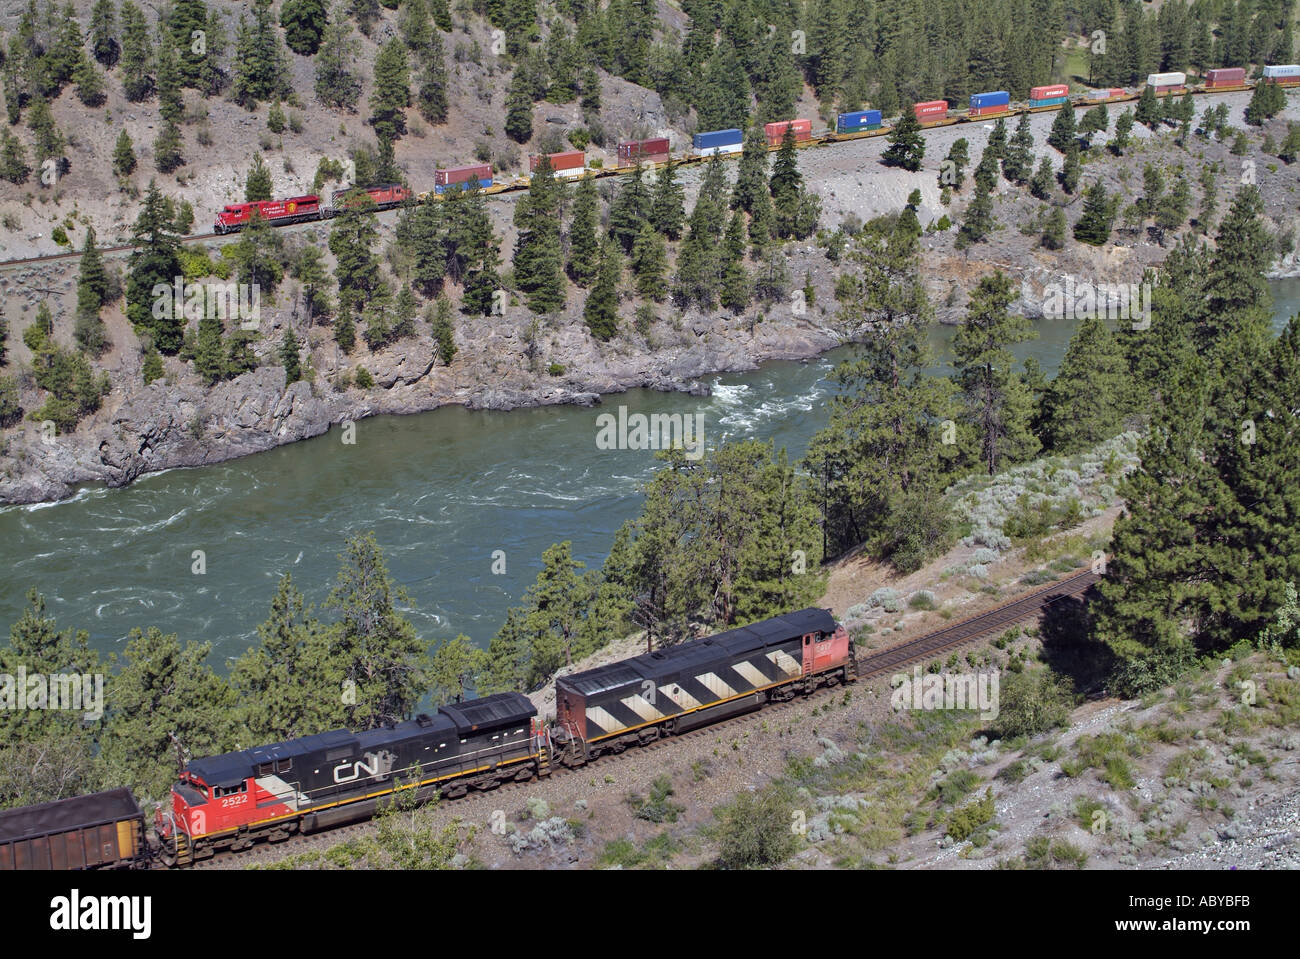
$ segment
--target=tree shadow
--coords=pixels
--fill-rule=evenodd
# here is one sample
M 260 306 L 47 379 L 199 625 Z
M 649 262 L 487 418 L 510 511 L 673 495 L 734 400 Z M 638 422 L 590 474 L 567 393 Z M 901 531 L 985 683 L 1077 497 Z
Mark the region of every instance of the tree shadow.
M 1092 637 L 1091 618 L 1088 612 L 1088 598 L 1096 592 L 1090 588 L 1082 597 L 1062 597 L 1044 608 L 1040 628 L 1043 661 L 1054 671 L 1071 679 L 1076 691 L 1091 699 L 1099 698 L 1105 691 L 1105 681 L 1114 666 L 1114 657 L 1106 645 Z

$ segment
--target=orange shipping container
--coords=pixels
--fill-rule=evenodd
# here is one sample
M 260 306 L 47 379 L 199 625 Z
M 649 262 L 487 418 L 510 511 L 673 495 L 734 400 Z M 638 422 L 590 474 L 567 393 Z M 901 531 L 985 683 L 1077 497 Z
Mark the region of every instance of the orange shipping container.
M 1067 84 L 1055 84 L 1032 87 L 1030 93 L 1030 97 L 1035 100 L 1056 98 L 1068 95 L 1069 89 Z
M 783 141 L 787 128 L 793 129 L 796 141 L 803 141 L 811 139 L 811 119 L 796 119 L 796 120 L 767 123 L 764 128 L 766 137 L 770 145 L 778 145 Z
M 938 100 L 916 103 L 913 108 L 917 120 L 935 119 L 946 115 L 948 108 L 947 100 Z
M 558 171 L 579 169 L 585 166 L 585 153 L 581 151 L 569 151 L 548 155 L 552 169 Z M 530 155 L 530 172 L 535 171 L 542 159 L 542 155 Z

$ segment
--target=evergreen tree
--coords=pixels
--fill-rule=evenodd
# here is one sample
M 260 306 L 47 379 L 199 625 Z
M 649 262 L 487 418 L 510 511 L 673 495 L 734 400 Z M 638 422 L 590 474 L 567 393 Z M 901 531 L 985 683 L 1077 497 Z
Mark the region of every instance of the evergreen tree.
M 1126 110 L 1117 118 L 1114 133 L 1109 144 L 1110 150 L 1116 155 L 1123 155 L 1124 151 L 1128 146 L 1134 121 L 1134 115 L 1132 110 Z
M 1027 320 L 1008 311 L 1016 296 L 1012 282 L 1000 271 L 983 278 L 972 295 L 965 322 L 959 327 L 953 342 L 955 381 L 965 402 L 968 420 L 974 429 L 979 444 L 980 460 L 990 476 L 995 475 L 1002 463 L 1027 461 L 1037 453 L 1040 444 L 1029 428 L 1030 410 L 1025 386 L 1014 373 L 1014 358 L 1010 346 L 1037 336 Z
M 560 192 L 563 188 L 555 179 L 549 161 L 544 160 L 533 174 L 527 196 L 516 203 L 515 224 L 518 231 L 513 258 L 515 281 L 526 296 L 529 307 L 534 313 L 545 314 L 557 312 L 565 305 L 565 290 L 562 272 L 562 253 L 559 216 Z
M 891 130 L 887 137 L 891 145 L 882 153 L 882 160 L 886 165 L 897 166 L 913 172 L 919 171 L 925 152 L 925 140 L 920 131 L 920 126 L 910 102 L 904 105 L 899 122 Z
M 1029 114 L 1022 113 L 1014 134 L 1009 143 L 1002 165 L 1003 176 L 1012 183 L 1023 185 L 1028 182 L 1033 172 L 1033 153 L 1034 141 L 1029 125 Z
M 16 185 L 24 183 L 30 174 L 31 170 L 26 157 L 26 151 L 21 142 L 14 134 L 7 129 L 0 129 L 0 178 Z
M 417 57 L 418 69 L 416 84 L 416 104 L 421 114 L 428 122 L 436 124 L 444 123 L 448 116 L 447 75 L 441 37 L 435 32 L 431 32 L 427 45 Z M 423 0 L 411 0 L 418 5 L 422 5 Z
M 1078 149 L 1074 147 L 1067 152 L 1058 179 L 1061 186 L 1064 191 L 1072 194 L 1076 192 L 1081 172 L 1081 161 Z
M 83 56 L 79 59 L 73 75 L 77 90 L 78 99 L 85 105 L 91 107 L 98 107 L 103 105 L 107 98 L 106 87 L 103 77 L 90 59 Z
M 287 325 L 281 346 L 280 353 L 281 364 L 284 368 L 286 373 L 286 386 L 302 378 L 302 372 L 300 360 L 300 345 L 295 335 L 291 325 Z
M 195 356 L 195 370 L 201 378 L 206 386 L 212 386 L 221 381 L 226 375 L 226 345 L 223 340 L 224 329 L 222 320 L 214 315 L 205 314 L 199 319 L 197 345 Z
M 1032 196 L 1041 200 L 1048 200 L 1052 194 L 1053 171 L 1050 159 L 1044 155 L 1031 180 L 1030 191 Z
M 1148 85 L 1143 90 L 1134 114 L 1134 120 L 1153 129 L 1159 124 L 1159 107 L 1154 88 Z
M 294 53 L 305 56 L 312 56 L 316 54 L 320 46 L 324 29 L 326 25 L 326 12 L 323 0 L 285 0 L 280 13 L 280 25 L 285 29 L 285 43 Z
M 117 139 L 113 156 L 113 170 L 120 177 L 128 176 L 135 169 L 136 161 L 132 141 L 126 130 L 122 130 Z
M 133 227 L 133 236 L 136 246 L 128 262 L 129 271 L 126 295 L 128 318 L 138 332 L 149 332 L 155 347 L 164 355 L 174 355 L 180 350 L 184 325 L 184 314 L 174 308 L 171 291 L 175 277 L 182 275 L 178 254 L 179 239 L 176 235 L 170 203 L 151 181 L 140 213 Z M 155 316 L 155 287 L 167 291 L 161 293 L 161 316 Z
M 98 356 L 106 347 L 106 338 L 100 312 L 110 295 L 111 283 L 95 241 L 94 229 L 89 227 L 81 252 L 77 290 L 77 315 L 74 335 L 79 347 L 91 356 Z
M 159 44 L 161 75 L 161 55 L 164 49 L 172 52 L 174 70 L 178 79 L 176 83 L 198 88 L 202 62 L 208 54 L 206 32 L 208 13 L 204 0 L 175 0 L 165 26 L 160 21 Z M 203 36 L 203 53 L 199 53 L 194 49 L 195 33 L 200 32 Z M 162 79 L 160 74 L 159 81 L 161 87 Z
M 270 172 L 263 159 L 262 154 L 259 152 L 254 154 L 253 162 L 246 177 L 244 194 L 245 202 L 264 201 L 272 200 L 272 182 Z
M 1101 246 L 1109 239 L 1114 217 L 1114 209 L 1103 184 L 1099 181 L 1086 191 L 1085 203 L 1082 215 L 1073 230 L 1075 239 L 1094 246 Z
M 1270 81 L 1260 81 L 1255 84 L 1250 102 L 1245 111 L 1245 120 L 1249 125 L 1260 126 L 1283 110 L 1286 104 L 1286 97 L 1282 88 L 1278 83 Z
M 433 335 L 438 344 L 439 355 L 444 365 L 449 366 L 457 351 L 454 338 L 454 331 L 452 321 L 452 310 L 450 302 L 443 296 L 439 296 L 436 301 L 436 311 L 431 321 L 431 327 Z
M 940 188 L 950 186 L 955 190 L 960 190 L 964 184 L 966 167 L 969 163 L 968 141 L 964 138 L 958 138 L 951 147 L 940 170 Z
M 156 380 L 164 377 L 164 370 L 161 356 L 151 344 L 144 350 L 142 366 L 142 378 L 145 386 Z
M 337 261 L 335 275 L 339 290 L 339 312 L 343 329 L 351 321 L 353 315 L 374 291 L 378 278 L 378 265 L 371 249 L 378 234 L 373 202 L 360 193 L 346 197 L 343 211 L 335 220 L 329 236 L 328 244 Z M 336 337 L 341 326 L 336 325 Z
M 117 12 L 112 0 L 96 0 L 92 10 L 89 37 L 92 52 L 95 59 L 106 68 L 111 68 L 116 64 L 121 53 L 121 47 L 117 33 Z
M 160 172 L 170 173 L 185 164 L 182 139 L 180 129 L 174 122 L 168 120 L 163 122 L 162 129 L 154 143 L 155 165 Z
M 315 91 L 317 99 L 326 106 L 335 109 L 353 110 L 358 102 L 361 90 L 361 82 L 353 68 L 359 49 L 358 41 L 352 34 L 351 24 L 340 6 L 336 4 L 323 28 L 319 50 L 316 57 Z
M 599 199 L 594 178 L 585 175 L 577 188 L 568 238 L 569 253 L 566 270 L 577 286 L 586 287 L 595 280 L 599 265 L 599 244 L 597 233 L 600 223 Z
M 406 48 L 400 39 L 394 38 L 385 43 L 375 60 L 374 77 L 374 89 L 369 100 L 372 112 L 368 122 L 375 128 L 376 135 L 382 139 L 395 140 L 405 133 L 405 108 L 410 104 L 409 67 Z
M 676 162 L 670 160 L 658 173 L 651 202 L 650 221 L 655 229 L 668 240 L 675 240 L 680 237 L 685 220 L 684 201 L 684 193 L 676 178 L 677 170 Z
M 1056 149 L 1066 155 L 1075 144 L 1076 130 L 1074 108 L 1068 101 L 1058 110 L 1047 139 L 1048 145 Z
M 618 191 L 611 205 L 609 219 L 609 234 L 619 245 L 622 253 L 629 253 L 642 224 L 648 219 L 652 200 L 650 189 L 644 181 L 642 166 L 638 161 L 631 172 L 621 179 Z
M 279 41 L 271 8 L 271 0 L 253 0 L 253 21 L 251 25 L 242 15 L 236 39 L 236 51 L 234 65 L 233 92 L 236 102 L 250 109 L 255 108 L 258 103 L 288 96 L 292 91 L 288 76 L 288 65 Z M 379 83 L 382 54 L 376 61 L 376 79 Z
M 750 285 L 749 278 L 744 266 L 744 257 L 746 244 L 744 215 L 742 211 L 736 209 L 731 218 L 723 244 L 723 262 L 719 300 L 721 305 L 737 313 L 742 311 L 748 306 L 750 298 Z
M 751 212 L 759 192 L 768 192 L 768 149 L 767 140 L 763 127 L 756 124 L 751 126 L 745 137 L 739 164 L 737 179 L 732 196 L 732 206 Z
M 601 255 L 598 276 L 584 306 L 584 319 L 593 336 L 602 341 L 608 341 L 618 330 L 618 289 L 622 274 L 622 258 L 616 245 L 607 239 L 601 244 Z
M 667 256 L 665 240 L 647 221 L 642 226 L 632 250 L 631 267 L 635 281 L 635 287 L 639 296 L 659 302 L 663 300 L 667 293 L 665 275 L 667 267 Z
M 505 103 L 506 115 L 504 130 L 511 139 L 520 144 L 528 142 L 532 136 L 532 117 L 533 101 L 528 77 L 522 67 L 516 67 L 508 89 Z
M 1057 377 L 1052 381 L 1045 403 L 1045 445 L 1055 453 L 1071 453 L 1090 448 L 1118 434 L 1122 427 L 1127 399 L 1131 391 L 1127 364 L 1119 345 L 1100 316 L 1095 315 L 1081 320 L 1071 340 Z

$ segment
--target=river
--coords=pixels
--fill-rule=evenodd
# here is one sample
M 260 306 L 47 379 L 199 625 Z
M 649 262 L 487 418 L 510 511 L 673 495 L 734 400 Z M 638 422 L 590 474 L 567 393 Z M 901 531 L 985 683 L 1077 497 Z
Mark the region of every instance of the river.
M 609 397 L 597 408 L 557 407 L 501 412 L 447 408 L 408 417 L 378 417 L 358 422 L 355 445 L 343 444 L 340 431 L 220 465 L 150 475 L 121 490 L 87 487 L 67 502 L 0 509 L 0 625 L 17 620 L 28 588 L 40 588 L 61 627 L 85 628 L 99 651 L 120 650 L 132 628 L 152 626 L 212 643 L 216 668 L 256 641 L 255 626 L 265 617 L 279 577 L 288 571 L 312 603 L 325 599 L 338 567 L 338 556 L 349 533 L 374 530 L 393 573 L 413 597 L 410 619 L 429 642 L 463 632 L 484 646 L 535 578 L 545 547 L 568 538 L 575 556 L 592 566 L 602 562 L 617 528 L 639 510 L 638 484 L 650 477 L 656 464 L 650 452 L 597 450 L 596 416 L 625 404 L 630 413 L 704 413 L 706 442 L 745 437 L 773 440 L 797 459 L 827 418 L 828 374 L 848 350 L 838 350 L 806 362 L 773 362 L 754 372 L 710 377 L 711 398 L 637 390 Z M 1036 324 L 1040 337 L 1016 347 L 1019 357 L 1036 356 L 1049 376 L 1058 369 L 1074 324 L 1048 320 Z M 1273 282 L 1279 324 L 1300 308 L 1300 278 Z M 946 356 L 954 328 L 936 327 L 932 340 L 938 356 Z M 505 573 L 493 573 L 495 551 L 504 553 Z M 196 551 L 202 551 L 203 573 L 195 573 Z

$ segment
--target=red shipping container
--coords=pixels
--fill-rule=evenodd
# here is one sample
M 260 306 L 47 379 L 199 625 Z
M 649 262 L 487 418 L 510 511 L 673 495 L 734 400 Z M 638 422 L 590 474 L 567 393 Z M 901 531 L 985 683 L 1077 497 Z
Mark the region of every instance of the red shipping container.
M 974 116 L 995 115 L 1009 112 L 1010 108 L 1009 104 L 998 105 L 982 107 L 974 107 L 969 110 L 969 115 Z
M 1068 84 L 1054 84 L 1050 85 L 1038 86 L 1031 88 L 1030 95 L 1031 99 L 1047 99 L 1067 96 L 1069 91 Z
M 1242 85 L 1245 79 L 1245 68 L 1221 68 L 1209 70 L 1206 75 L 1206 86 L 1210 88 L 1221 86 Z
M 766 124 L 764 128 L 769 145 L 780 145 L 784 138 L 787 128 L 793 128 L 795 141 L 803 141 L 811 139 L 811 119 L 796 119 L 791 121 L 775 122 Z
M 490 164 L 475 164 L 444 169 L 436 169 L 435 174 L 435 186 L 444 186 L 467 182 L 472 179 L 483 180 L 492 178 L 492 168 Z
M 914 114 L 918 120 L 939 118 L 946 115 L 948 108 L 947 100 L 938 100 L 917 103 L 913 106 Z
M 568 151 L 548 155 L 552 169 L 556 171 L 582 169 L 585 165 L 585 153 L 581 151 Z M 530 172 L 535 171 L 541 160 L 541 155 L 530 155 Z
M 644 162 L 665 162 L 669 159 L 670 145 L 668 138 L 652 138 L 649 139 L 620 143 L 618 147 L 618 157 L 621 165 L 631 165 L 638 159 Z

